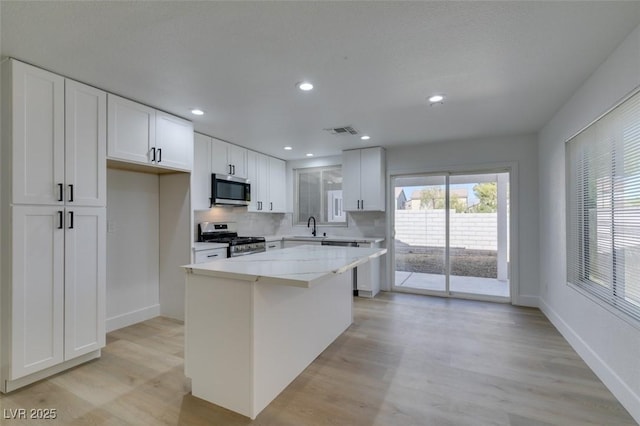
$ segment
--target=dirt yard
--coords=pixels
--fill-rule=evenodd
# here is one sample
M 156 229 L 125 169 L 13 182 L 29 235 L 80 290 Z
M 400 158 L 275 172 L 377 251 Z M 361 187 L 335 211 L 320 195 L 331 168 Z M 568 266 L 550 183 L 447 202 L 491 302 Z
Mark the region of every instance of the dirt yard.
M 444 274 L 445 254 L 444 248 L 416 246 L 409 246 L 396 240 L 395 252 L 396 258 L 396 270 L 401 271 L 440 274 Z M 489 250 L 472 250 L 457 248 L 451 248 L 450 252 L 451 268 L 451 274 L 459 276 L 469 276 L 491 278 L 497 278 L 497 252 Z

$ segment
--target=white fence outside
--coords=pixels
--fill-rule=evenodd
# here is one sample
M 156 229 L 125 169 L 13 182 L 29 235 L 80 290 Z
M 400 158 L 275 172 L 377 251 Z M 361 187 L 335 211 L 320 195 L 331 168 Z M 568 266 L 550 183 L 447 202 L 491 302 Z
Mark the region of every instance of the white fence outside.
M 395 210 L 395 239 L 409 245 L 416 246 L 444 247 L 446 234 L 445 210 Z M 456 213 L 455 210 L 450 210 L 450 247 L 455 248 L 460 248 L 484 250 L 497 250 L 497 213 Z

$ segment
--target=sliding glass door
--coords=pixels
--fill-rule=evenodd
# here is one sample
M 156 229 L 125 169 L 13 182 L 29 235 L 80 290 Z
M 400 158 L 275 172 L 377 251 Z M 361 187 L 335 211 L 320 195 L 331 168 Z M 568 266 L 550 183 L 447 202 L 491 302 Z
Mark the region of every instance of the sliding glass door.
M 393 290 L 419 293 L 505 301 L 510 300 L 509 265 L 509 173 L 505 171 L 457 174 L 450 173 L 397 176 L 392 178 L 395 200 L 395 207 L 393 216 L 394 238 L 392 250 L 395 265 Z
M 395 256 L 395 286 L 400 287 L 404 290 L 417 289 L 440 293 L 447 291 L 447 272 L 446 251 L 447 241 L 445 206 L 447 182 L 447 177 L 439 175 L 431 176 L 414 176 L 395 179 L 396 184 L 394 190 L 396 197 L 394 250 Z

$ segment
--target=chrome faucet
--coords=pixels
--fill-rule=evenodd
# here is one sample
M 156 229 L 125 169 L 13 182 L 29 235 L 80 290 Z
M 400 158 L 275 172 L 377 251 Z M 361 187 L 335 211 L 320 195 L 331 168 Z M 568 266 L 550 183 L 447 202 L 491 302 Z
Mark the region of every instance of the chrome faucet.
M 315 217 L 311 216 L 310 216 L 308 220 L 307 227 L 310 227 L 311 221 L 313 218 L 313 224 L 312 235 L 315 237 L 317 233 L 316 228 L 316 221 Z

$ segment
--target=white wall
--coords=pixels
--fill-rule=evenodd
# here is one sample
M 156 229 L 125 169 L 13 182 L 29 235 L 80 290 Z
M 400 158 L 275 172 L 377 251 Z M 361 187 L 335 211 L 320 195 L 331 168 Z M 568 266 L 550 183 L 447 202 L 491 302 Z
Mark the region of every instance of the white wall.
M 536 137 L 532 135 L 448 142 L 393 148 L 387 150 L 387 171 L 389 176 L 415 173 L 453 171 L 483 171 L 505 166 L 513 166 L 511 191 L 512 215 L 518 229 L 510 234 L 517 253 L 513 259 L 511 280 L 516 287 L 513 292 L 513 303 L 526 306 L 537 306 L 539 290 L 538 269 L 538 173 Z
M 106 303 L 107 331 L 116 329 L 157 316 L 159 311 L 159 179 L 157 175 L 113 169 L 107 169 L 107 268 Z
M 539 134 L 539 188 L 540 256 L 541 308 L 570 343 L 638 422 L 640 421 L 640 323 L 634 326 L 605 309 L 566 284 L 565 166 L 565 151 L 564 142 L 613 106 L 622 98 L 640 84 L 640 26 L 628 37 L 555 115 Z

